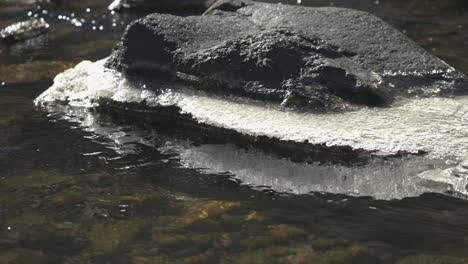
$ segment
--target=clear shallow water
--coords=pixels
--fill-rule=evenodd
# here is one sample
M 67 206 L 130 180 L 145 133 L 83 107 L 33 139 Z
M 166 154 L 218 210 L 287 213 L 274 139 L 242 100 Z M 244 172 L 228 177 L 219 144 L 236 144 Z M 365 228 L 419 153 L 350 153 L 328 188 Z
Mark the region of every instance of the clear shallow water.
M 323 152 L 300 154 L 272 146 L 229 137 L 217 131 L 199 129 L 162 119 L 147 120 L 113 113 L 91 111 L 75 107 L 36 108 L 31 101 L 52 84 L 51 77 L 62 70 L 63 66 L 52 73 L 44 73 L 51 60 L 73 64 L 84 59 L 94 60 L 107 56 L 111 47 L 98 44 L 102 39 L 112 43 L 118 38 L 122 29 L 95 31 L 88 27 L 75 31 L 75 26 L 61 24 L 69 33 L 67 38 L 55 38 L 57 31 L 51 31 L 47 45 L 34 49 L 26 48 L 21 55 L 3 47 L 0 59 L 2 69 L 13 69 L 14 73 L 0 77 L 10 79 L 0 90 L 0 259 L 6 263 L 310 263 L 411 263 L 444 261 L 448 263 L 462 263 L 467 257 L 468 226 L 467 222 L 468 202 L 444 184 L 433 181 L 429 175 L 416 182 L 387 177 L 372 168 L 385 164 L 389 176 L 453 167 L 457 164 L 405 156 L 391 159 L 373 159 L 344 155 L 322 158 Z M 83 7 L 63 6 L 58 9 L 65 13 L 73 7 L 87 17 L 105 13 L 104 5 L 90 2 L 93 12 L 87 13 Z M 1 7 L 9 16 L 0 16 L 0 20 L 14 19 L 16 15 L 27 16 L 28 8 L 15 11 Z M 463 51 L 463 36 L 458 41 L 444 43 L 447 50 Z M 361 195 L 382 195 L 381 199 L 404 198 L 389 201 L 356 196 L 355 187 L 360 185 Z M 36 65 L 28 71 L 29 61 L 43 62 L 42 67 Z M 281 192 L 309 193 L 300 195 L 277 193 Z M 421 194 L 428 191 L 447 194 Z M 304 177 L 312 170 L 315 177 Z

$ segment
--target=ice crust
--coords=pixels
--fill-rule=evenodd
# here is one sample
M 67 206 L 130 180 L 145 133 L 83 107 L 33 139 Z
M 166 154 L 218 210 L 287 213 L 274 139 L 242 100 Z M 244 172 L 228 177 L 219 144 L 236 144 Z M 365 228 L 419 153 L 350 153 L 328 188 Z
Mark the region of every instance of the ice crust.
M 105 59 L 95 62 L 85 61 L 57 76 L 52 86 L 34 101 L 39 105 L 51 105 L 59 100 L 75 107 L 96 107 L 98 98 L 104 98 L 119 102 L 145 102 L 148 107 L 163 106 L 177 106 L 181 113 L 188 113 L 198 122 L 213 126 L 234 130 L 251 136 L 265 136 L 282 140 L 349 147 L 373 152 L 377 155 L 388 155 L 401 152 L 412 153 L 424 152 L 426 161 L 406 162 L 396 167 L 374 166 L 361 169 L 351 169 L 300 164 L 296 165 L 289 161 L 277 161 L 266 159 L 259 163 L 263 166 L 271 166 L 283 163 L 286 175 L 280 175 L 282 171 L 272 174 L 273 170 L 266 170 L 248 164 L 247 160 L 254 160 L 252 154 L 246 154 L 232 159 L 242 158 L 247 162 L 241 163 L 227 159 L 217 160 L 215 157 L 230 156 L 236 152 L 228 148 L 181 147 L 176 151 L 181 159 L 181 165 L 191 168 L 200 168 L 209 173 L 231 173 L 244 182 L 254 185 L 269 185 L 280 191 L 287 191 L 295 193 L 305 193 L 309 191 L 351 192 L 354 187 L 360 195 L 372 195 L 383 199 L 400 198 L 431 190 L 421 186 L 422 181 L 438 182 L 449 186 L 459 193 L 468 194 L 468 167 L 467 162 L 468 130 L 468 97 L 443 98 L 439 97 L 401 100 L 390 108 L 363 108 L 352 112 L 319 114 L 315 113 L 301 113 L 283 109 L 269 104 L 232 98 L 214 96 L 175 87 L 153 87 L 149 84 L 134 84 L 130 82 L 118 72 L 104 67 Z M 391 177 L 388 181 L 378 180 L 389 184 L 381 188 L 398 188 L 391 192 L 381 192 L 365 183 L 376 184 L 377 174 Z M 341 175 L 352 175 L 352 185 L 346 187 L 346 183 L 332 183 Z M 429 166 L 426 160 L 442 160 L 454 167 L 444 166 Z M 414 165 L 423 164 L 424 170 L 416 170 L 409 167 Z M 242 169 L 248 165 L 253 168 L 249 170 Z M 213 149 L 220 155 L 212 155 Z M 321 178 L 323 183 L 314 182 Z M 327 175 L 332 178 L 325 181 Z
M 414 153 L 426 152 L 430 158 L 451 158 L 457 160 L 466 159 L 468 139 L 468 97 L 447 98 L 435 97 L 401 101 L 389 108 L 364 108 L 355 111 L 342 113 L 302 113 L 281 109 L 275 106 L 231 98 L 212 96 L 182 89 L 171 89 L 171 87 L 148 87 L 144 84 L 137 86 L 129 82 L 118 72 L 104 67 L 105 59 L 95 62 L 85 61 L 57 76 L 52 87 L 38 97 L 35 103 L 42 104 L 57 101 L 65 101 L 72 105 L 94 107 L 98 98 L 107 98 L 119 102 L 146 102 L 148 107 L 176 105 L 182 112 L 191 114 L 198 122 L 218 127 L 230 129 L 253 136 L 266 136 L 283 140 L 335 146 L 349 146 L 353 148 L 376 152 L 383 155 L 401 152 Z

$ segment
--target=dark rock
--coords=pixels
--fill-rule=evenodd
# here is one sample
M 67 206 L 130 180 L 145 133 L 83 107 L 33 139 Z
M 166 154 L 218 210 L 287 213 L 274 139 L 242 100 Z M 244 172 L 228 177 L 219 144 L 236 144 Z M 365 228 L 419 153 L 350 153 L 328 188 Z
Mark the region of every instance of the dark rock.
M 205 10 L 216 0 L 114 0 L 109 6 L 109 10 L 126 10 L 130 9 L 133 10 L 150 11 L 163 12 L 182 11 Z
M 309 8 L 277 4 L 269 4 L 238 0 L 219 0 L 202 16 L 181 17 L 169 15 L 153 14 L 134 22 L 130 25 L 108 61 L 107 66 L 140 78 L 162 79 L 181 83 L 212 93 L 240 96 L 278 103 L 303 110 L 330 109 L 342 109 L 352 105 L 387 106 L 398 96 L 423 95 L 450 95 L 466 92 L 466 77 L 436 57 L 430 54 L 396 30 L 378 18 L 367 13 L 354 10 L 328 7 L 322 8 Z
M 220 0 L 218 1 L 217 1 L 212 5 L 205 11 L 205 14 L 208 14 L 214 10 L 229 11 L 234 12 L 243 7 L 253 4 L 253 1 L 249 0 Z
M 34 38 L 47 32 L 49 28 L 49 24 L 42 18 L 37 19 L 32 19 L 16 23 L 7 27 L 0 31 L 0 39 L 4 42 L 9 44 Z

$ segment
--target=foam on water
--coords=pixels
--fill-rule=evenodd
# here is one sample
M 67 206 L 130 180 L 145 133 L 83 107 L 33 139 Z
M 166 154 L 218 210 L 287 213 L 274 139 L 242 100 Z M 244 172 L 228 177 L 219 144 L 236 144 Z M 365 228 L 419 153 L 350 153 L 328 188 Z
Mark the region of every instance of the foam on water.
M 36 102 L 43 104 L 55 101 L 66 101 L 72 105 L 96 106 L 96 99 L 107 98 L 120 102 L 145 102 L 149 107 L 174 105 L 181 109 L 181 112 L 190 114 L 199 122 L 218 127 L 236 130 L 240 133 L 256 136 L 266 136 L 283 140 L 287 140 L 332 146 L 344 146 L 371 151 L 384 155 L 402 152 L 414 153 L 425 152 L 427 158 L 438 159 L 450 159 L 458 163 L 466 159 L 468 142 L 468 97 L 444 98 L 426 98 L 401 101 L 389 108 L 363 108 L 352 112 L 323 114 L 301 113 L 281 109 L 275 106 L 249 102 L 237 99 L 217 97 L 182 89 L 172 89 L 165 87 L 136 86 L 127 81 L 120 73 L 104 68 L 105 59 L 94 63 L 86 61 L 57 76 L 52 87 L 37 98 Z M 443 174 L 454 175 L 444 170 Z M 464 173 L 464 182 L 468 177 Z M 436 170 L 435 175 L 441 175 Z M 444 177 L 439 177 L 445 183 Z

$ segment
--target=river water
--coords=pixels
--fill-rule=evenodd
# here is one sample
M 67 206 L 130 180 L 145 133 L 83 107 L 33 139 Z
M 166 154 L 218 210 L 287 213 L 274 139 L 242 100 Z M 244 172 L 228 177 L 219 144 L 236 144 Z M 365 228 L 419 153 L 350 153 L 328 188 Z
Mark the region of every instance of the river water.
M 318 117 L 305 124 L 304 117 L 271 109 L 262 116 L 264 123 L 250 128 L 255 134 L 278 121 L 275 117 L 287 115 L 288 125 L 295 124 L 298 130 L 291 134 L 275 130 L 276 138 L 310 140 L 327 135 L 322 143 L 334 142 L 331 150 L 318 147 L 296 148 L 235 136 L 225 132 L 161 118 L 149 119 L 131 114 L 89 109 L 81 106 L 51 105 L 44 107 L 36 106 L 32 101 L 51 86 L 55 75 L 84 60 L 96 61 L 106 57 L 128 23 L 143 14 L 113 14 L 106 10 L 106 1 L 65 2 L 60 6 L 31 5 L 24 1 L 0 1 L 0 27 L 34 15 L 47 18 L 51 25 L 50 32 L 45 36 L 9 47 L 0 47 L 0 263 L 429 263 L 463 263 L 468 260 L 468 202 L 463 162 L 465 157 L 467 115 L 465 98 L 416 101 L 382 113 L 360 113 L 335 119 Z M 333 5 L 351 7 L 373 12 L 458 69 L 468 73 L 468 56 L 465 45 L 468 34 L 468 6 L 461 1 L 357 1 L 334 1 Z M 232 113 L 234 107 L 245 109 L 247 105 L 208 101 L 201 95 L 190 95 L 180 103 L 210 122 L 225 121 L 232 117 L 221 113 Z M 379 156 L 338 148 L 351 142 L 362 149 L 381 151 Z M 373 124 L 372 129 L 345 134 L 356 125 L 345 120 L 355 120 L 357 124 Z M 301 5 L 330 5 L 330 1 L 303 1 Z M 106 81 L 94 79 L 92 86 L 105 88 Z M 219 111 L 218 120 L 206 114 L 214 107 Z M 248 113 L 258 113 L 258 106 L 248 104 Z M 307 126 L 310 134 L 301 134 L 299 123 Z M 319 133 L 310 126 L 317 123 L 324 129 Z M 343 131 L 337 131 L 335 123 L 343 123 Z M 404 113 L 408 117 L 404 120 L 397 118 Z M 234 119 L 230 125 L 242 123 Z

